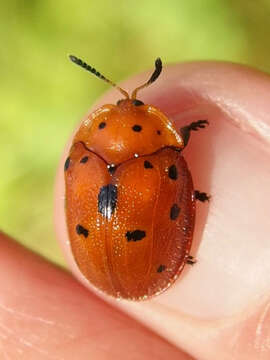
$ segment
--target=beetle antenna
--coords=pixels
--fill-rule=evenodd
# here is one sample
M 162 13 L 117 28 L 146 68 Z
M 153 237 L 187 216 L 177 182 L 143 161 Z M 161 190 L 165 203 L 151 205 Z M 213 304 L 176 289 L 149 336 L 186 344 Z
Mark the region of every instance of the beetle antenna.
M 162 70 L 162 62 L 160 58 L 157 58 L 155 61 L 155 69 L 149 80 L 144 84 L 138 87 L 132 92 L 131 99 L 136 99 L 137 95 L 137 92 L 142 89 L 148 86 L 154 82 L 159 76 Z
M 80 66 L 86 70 L 90 72 L 102 80 L 103 80 L 111 85 L 117 89 L 128 99 L 129 99 L 129 94 L 124 90 L 118 86 L 110 80 L 105 77 L 94 68 L 89 65 L 80 59 L 73 55 L 69 55 L 70 60 L 76 64 Z

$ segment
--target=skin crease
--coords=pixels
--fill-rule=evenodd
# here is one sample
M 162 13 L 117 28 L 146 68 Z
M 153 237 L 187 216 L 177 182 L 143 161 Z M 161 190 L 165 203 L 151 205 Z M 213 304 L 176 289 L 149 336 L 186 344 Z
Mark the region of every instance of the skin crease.
M 75 357 L 82 359 L 107 359 L 111 358 L 126 359 L 128 353 L 132 359 L 225 359 L 269 359 L 270 353 L 269 211 L 270 139 L 269 101 L 270 79 L 265 74 L 238 65 L 206 62 L 167 66 L 156 83 L 139 93 L 138 98 L 158 107 L 174 120 L 177 128 L 199 119 L 209 119 L 209 128 L 192 133 L 190 142 L 184 153 L 193 177 L 195 188 L 212 194 L 211 204 L 198 204 L 196 226 L 192 253 L 199 261 L 192 267 L 186 267 L 177 283 L 164 294 L 145 302 L 116 301 L 96 292 L 80 273 L 72 257 L 67 239 L 64 212 L 64 196 L 63 165 L 70 146 L 67 146 L 59 167 L 55 196 L 56 230 L 70 267 L 78 282 L 65 272 L 18 245 L 4 235 L 0 236 L 0 280 L 2 287 L 0 297 L 0 350 L 4 359 L 71 359 Z M 142 74 L 121 85 L 128 91 L 145 81 L 148 74 Z M 105 103 L 114 103 L 120 98 L 118 93 L 112 88 L 93 109 Z M 83 283 L 89 290 L 85 289 L 79 282 Z

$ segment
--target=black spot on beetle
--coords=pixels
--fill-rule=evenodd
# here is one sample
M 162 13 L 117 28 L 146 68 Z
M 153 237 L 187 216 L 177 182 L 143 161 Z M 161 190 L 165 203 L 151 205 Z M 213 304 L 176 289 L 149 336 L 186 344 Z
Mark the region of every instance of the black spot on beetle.
M 70 162 L 70 157 L 68 157 L 65 162 L 64 167 L 64 171 L 65 171 L 69 168 Z
M 76 231 L 78 235 L 82 235 L 86 238 L 88 237 L 89 233 L 89 231 L 81 225 L 79 223 L 76 227 Z
M 132 101 L 133 105 L 137 106 L 141 106 L 145 104 L 141 101 L 136 99 Z
M 159 273 L 163 272 L 166 268 L 166 266 L 161 264 L 157 269 L 158 274 Z
M 180 209 L 178 205 L 177 204 L 173 204 L 173 205 L 170 210 L 170 216 L 171 220 L 176 220 L 179 215 L 180 211 Z
M 160 135 L 161 135 L 161 131 L 159 130 L 157 130 L 157 134 Z
M 116 166 L 113 164 L 109 165 L 107 165 L 108 172 L 112 175 L 113 175 L 116 170 Z
M 148 169 L 153 168 L 153 165 L 151 164 L 152 163 L 147 160 L 145 160 L 144 163 L 144 168 Z
M 105 122 L 101 122 L 98 127 L 100 128 L 98 129 L 102 129 L 106 127 L 106 123 Z
M 108 184 L 108 185 L 101 187 L 98 196 L 98 210 L 105 218 L 110 219 L 115 209 L 117 201 L 117 187 L 116 185 Z
M 132 127 L 133 131 L 138 132 L 140 132 L 142 129 L 143 128 L 139 125 L 135 125 Z
M 128 231 L 125 236 L 126 236 L 128 242 L 129 241 L 137 241 L 141 240 L 146 236 L 146 232 L 142 230 L 136 230 L 134 231 Z
M 170 179 L 175 180 L 178 178 L 178 173 L 177 169 L 175 165 L 171 165 L 169 168 L 169 170 L 168 175 Z
M 80 161 L 80 163 L 86 163 L 88 161 L 89 157 L 87 156 L 83 157 Z

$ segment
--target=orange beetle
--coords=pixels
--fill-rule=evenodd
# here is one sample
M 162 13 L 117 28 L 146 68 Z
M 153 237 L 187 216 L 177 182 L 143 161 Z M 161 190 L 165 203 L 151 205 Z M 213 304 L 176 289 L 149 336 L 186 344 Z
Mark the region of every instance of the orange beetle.
M 155 63 L 155 71 L 147 82 L 133 91 L 131 96 L 77 57 L 69 56 L 72 61 L 114 86 L 124 95 L 125 99 L 119 100 L 116 105 L 105 105 L 90 115 L 82 124 L 74 138 L 70 153 L 65 163 L 66 199 L 66 218 L 72 251 L 79 268 L 85 277 L 98 289 L 114 297 L 135 300 L 142 300 L 158 294 L 168 288 L 178 277 L 186 263 L 194 263 L 190 250 L 192 240 L 195 216 L 195 198 L 204 201 L 209 199 L 206 193 L 193 190 L 192 178 L 181 152 L 187 145 L 191 130 L 197 130 L 208 124 L 207 120 L 200 120 L 182 128 L 179 134 L 166 116 L 152 105 L 146 105 L 137 98 L 137 92 L 155 81 L 161 73 L 163 63 L 158 58 Z

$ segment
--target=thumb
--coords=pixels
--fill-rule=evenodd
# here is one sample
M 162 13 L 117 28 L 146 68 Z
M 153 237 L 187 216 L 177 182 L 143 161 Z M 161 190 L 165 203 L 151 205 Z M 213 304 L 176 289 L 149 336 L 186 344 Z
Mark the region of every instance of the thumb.
M 196 357 L 202 359 L 215 358 L 219 353 L 219 359 L 231 359 L 233 355 L 239 358 L 254 359 L 260 354 L 267 339 L 267 334 L 262 335 L 256 344 L 249 341 L 247 346 L 246 340 L 253 329 L 252 338 L 256 338 L 256 328 L 265 310 L 269 292 L 269 223 L 268 219 L 270 190 L 269 183 L 270 168 L 269 157 L 270 129 L 268 96 L 270 89 L 269 77 L 260 72 L 239 65 L 207 62 L 168 66 L 159 80 L 141 93 L 142 100 L 159 108 L 174 121 L 178 128 L 197 119 L 208 119 L 210 125 L 207 131 L 192 134 L 190 142 L 183 155 L 188 162 L 196 189 L 212 194 L 209 208 L 202 203 L 197 206 L 197 215 L 192 253 L 199 260 L 192 269 L 185 270 L 176 283 L 170 290 L 147 302 L 134 303 L 122 301 L 116 303 L 114 299 L 103 298 L 126 311 Z M 64 200 L 63 159 L 59 168 L 56 189 L 56 229 L 68 261 L 75 276 L 89 288 L 93 289 L 77 268 L 69 247 L 64 214 Z M 129 80 L 122 85 L 126 89 L 132 89 L 144 81 L 147 76 L 143 74 Z M 112 89 L 100 101 L 95 107 L 105 103 L 115 103 L 120 96 Z M 235 332 L 240 334 L 237 340 L 232 337 Z M 269 358 L 269 350 L 262 355 Z M 68 146 L 62 159 L 67 157 Z M 232 320 L 228 324 L 228 316 Z

